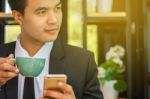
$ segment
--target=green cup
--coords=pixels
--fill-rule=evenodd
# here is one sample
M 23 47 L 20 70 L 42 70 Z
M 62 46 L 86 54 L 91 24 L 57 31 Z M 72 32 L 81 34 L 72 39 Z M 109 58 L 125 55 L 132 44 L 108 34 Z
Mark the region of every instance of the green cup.
M 30 77 L 35 77 L 39 75 L 42 71 L 44 67 L 45 63 L 45 59 L 43 58 L 36 58 L 22 57 L 16 57 L 15 62 L 20 72 L 23 76 Z

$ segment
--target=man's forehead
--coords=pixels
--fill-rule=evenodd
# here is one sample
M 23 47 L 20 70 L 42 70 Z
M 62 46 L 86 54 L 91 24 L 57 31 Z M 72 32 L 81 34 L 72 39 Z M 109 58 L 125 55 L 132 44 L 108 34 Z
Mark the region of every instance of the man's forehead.
M 58 1 L 56 2 L 60 1 L 59 2 L 63 0 L 35 0 L 38 1 L 44 1 L 49 2 L 47 1 L 52 2 Z M 26 0 L 29 1 L 36 1 L 34 0 Z
M 27 5 L 25 9 L 26 10 L 34 11 L 40 8 L 52 9 L 56 7 L 61 4 L 61 1 L 59 0 L 28 0 Z
M 45 5 L 54 6 L 61 3 L 61 0 L 28 0 L 28 3 L 26 4 L 31 5 L 38 5 L 36 6 L 41 5 Z

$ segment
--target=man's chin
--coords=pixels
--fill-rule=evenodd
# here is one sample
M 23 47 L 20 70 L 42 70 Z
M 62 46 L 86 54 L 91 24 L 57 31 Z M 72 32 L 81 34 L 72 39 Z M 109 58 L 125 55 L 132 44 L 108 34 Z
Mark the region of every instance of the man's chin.
M 46 40 L 45 38 L 44 42 L 53 42 L 58 38 L 56 37 L 54 38 L 50 38 Z

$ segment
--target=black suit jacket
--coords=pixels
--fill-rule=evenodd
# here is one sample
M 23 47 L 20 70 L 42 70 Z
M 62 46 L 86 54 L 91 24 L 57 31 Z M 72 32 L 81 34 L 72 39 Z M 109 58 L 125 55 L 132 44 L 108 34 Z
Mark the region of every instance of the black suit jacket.
M 75 95 L 77 99 L 103 99 L 102 93 L 101 93 L 98 80 L 97 77 L 97 66 L 94 60 L 94 57 L 92 53 L 83 49 L 82 49 L 68 45 L 61 43 L 61 41 L 60 40 L 56 40 L 54 43 L 54 46 L 53 46 L 50 58 L 50 62 L 49 73 L 52 74 L 62 74 L 62 73 L 67 75 L 68 79 L 67 78 L 67 83 L 71 85 L 73 88 Z M 5 85 L 1 86 L 0 97 L 0 99 L 17 99 L 18 93 L 18 77 L 15 77 L 7 82 Z M 7 44 L 3 45 L 0 45 L 0 57 L 7 57 L 10 53 L 14 53 L 15 47 L 15 42 Z

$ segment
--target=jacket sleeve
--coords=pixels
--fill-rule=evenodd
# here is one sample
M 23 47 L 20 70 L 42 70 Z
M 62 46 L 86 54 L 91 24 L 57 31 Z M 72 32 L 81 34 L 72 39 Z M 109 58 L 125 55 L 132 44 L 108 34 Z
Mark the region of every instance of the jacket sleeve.
M 86 73 L 87 71 L 86 78 L 85 87 L 84 92 L 83 99 L 103 99 L 103 97 L 102 93 L 100 89 L 99 81 L 97 77 L 98 72 L 97 67 L 97 66 L 94 60 L 94 57 L 93 52 L 90 56 L 87 70 Z
M 6 99 L 5 95 L 6 97 L 6 93 L 5 86 L 0 86 L 0 99 Z

